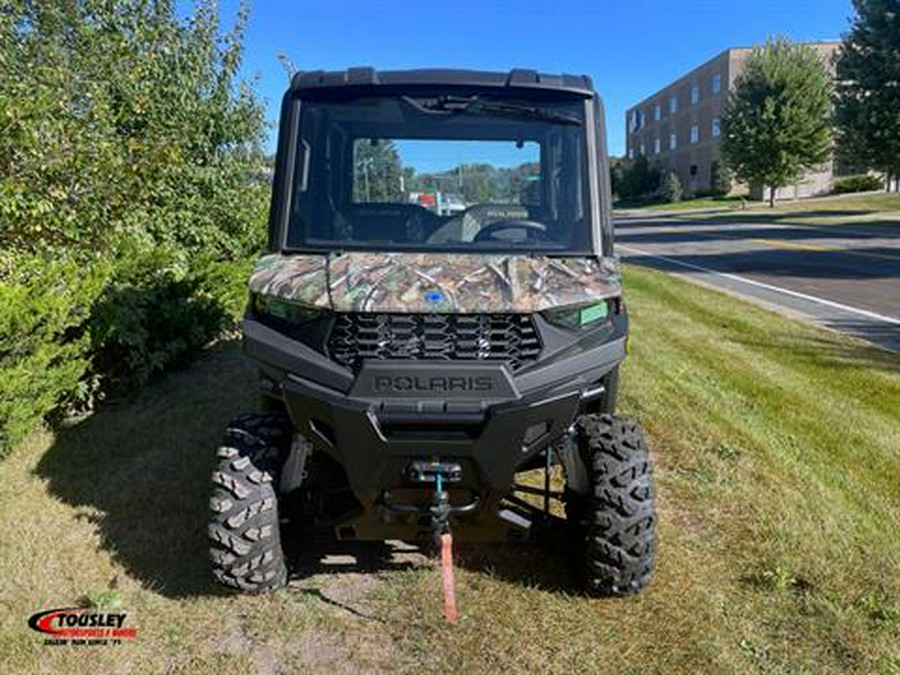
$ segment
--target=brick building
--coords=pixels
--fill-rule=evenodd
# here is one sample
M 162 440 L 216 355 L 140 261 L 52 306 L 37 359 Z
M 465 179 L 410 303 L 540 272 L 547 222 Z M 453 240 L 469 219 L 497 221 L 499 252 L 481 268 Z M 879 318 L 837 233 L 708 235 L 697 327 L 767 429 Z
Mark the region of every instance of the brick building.
M 686 192 L 691 194 L 709 190 L 712 166 L 720 157 L 722 110 L 727 97 L 753 48 L 730 48 L 688 73 L 628 110 L 626 114 L 627 158 L 634 159 L 642 155 L 665 170 L 672 170 L 677 173 Z M 780 199 L 809 196 L 826 193 L 830 190 L 833 176 L 833 166 L 830 162 L 822 171 L 810 173 L 799 184 L 780 189 L 776 196 Z M 808 44 L 818 52 L 830 73 L 834 72 L 833 57 L 841 43 L 836 41 Z

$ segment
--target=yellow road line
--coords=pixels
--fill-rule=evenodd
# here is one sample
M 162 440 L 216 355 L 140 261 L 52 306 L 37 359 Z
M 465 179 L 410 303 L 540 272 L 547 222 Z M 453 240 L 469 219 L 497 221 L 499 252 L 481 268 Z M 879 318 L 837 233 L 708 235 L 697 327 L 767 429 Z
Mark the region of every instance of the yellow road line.
M 753 238 L 747 240 L 770 245 L 776 247 L 822 252 L 833 251 L 837 250 L 843 251 L 845 250 L 831 247 L 825 247 L 808 244 L 804 244 L 793 242 L 785 242 L 778 240 L 759 238 Z M 736 239 L 740 239 L 740 237 L 735 237 Z

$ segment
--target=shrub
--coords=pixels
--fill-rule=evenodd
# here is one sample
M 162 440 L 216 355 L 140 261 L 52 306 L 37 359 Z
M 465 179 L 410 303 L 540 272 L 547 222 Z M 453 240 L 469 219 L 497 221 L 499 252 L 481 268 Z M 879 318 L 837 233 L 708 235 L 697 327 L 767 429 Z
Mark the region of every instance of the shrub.
M 118 2 L 15 2 L 0 12 L 0 180 L 0 449 L 9 447 L 53 411 L 88 402 L 99 385 L 130 386 L 183 359 L 231 323 L 240 310 L 248 265 L 264 241 L 268 184 L 256 178 L 265 162 L 260 148 L 265 131 L 264 108 L 239 76 L 246 11 L 242 8 L 232 31 L 222 35 L 215 1 L 199 0 L 192 17 L 181 19 L 175 3 L 122 0 Z
M 94 369 L 101 375 L 104 388 L 129 389 L 143 385 L 151 375 L 170 366 L 180 364 L 195 351 L 207 343 L 232 321 L 212 284 L 204 284 L 204 271 L 194 274 L 179 261 L 177 256 L 160 248 L 119 268 L 92 309 L 89 325 Z
M 95 385 L 90 375 L 90 338 L 83 325 L 100 294 L 109 272 L 108 264 L 86 264 L 73 260 L 58 260 L 35 254 L 13 254 L 6 252 L 0 261 L 0 391 L 0 457 L 7 452 L 53 410 L 65 410 L 90 398 Z
M 130 389 L 143 385 L 150 376 L 171 366 L 180 364 L 226 329 L 235 327 L 242 314 L 247 295 L 246 284 L 255 259 L 249 258 L 234 261 L 222 261 L 203 255 L 186 267 L 173 253 L 158 249 L 119 270 L 93 308 L 90 323 L 94 368 L 100 373 L 107 388 Z
M 660 200 L 666 203 L 673 203 L 680 202 L 683 196 L 683 189 L 679 177 L 674 171 L 670 171 L 664 178 L 660 185 L 659 192 Z
M 841 194 L 880 190 L 884 188 L 882 180 L 874 176 L 865 174 L 835 179 L 832 189 L 832 194 Z
M 661 180 L 661 173 L 657 166 L 651 165 L 645 157 L 642 156 L 623 169 L 619 183 L 618 193 L 621 199 L 636 202 L 651 200 L 659 189 Z

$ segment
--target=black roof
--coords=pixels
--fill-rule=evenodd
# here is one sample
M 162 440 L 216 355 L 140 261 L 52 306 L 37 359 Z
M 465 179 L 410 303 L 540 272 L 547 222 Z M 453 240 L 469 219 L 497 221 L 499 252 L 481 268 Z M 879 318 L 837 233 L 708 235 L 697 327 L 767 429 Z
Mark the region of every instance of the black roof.
M 356 67 L 341 71 L 309 71 L 295 73 L 290 88 L 295 91 L 305 91 L 335 89 L 344 87 L 367 88 L 383 87 L 396 88 L 426 86 L 450 86 L 525 89 L 552 92 L 566 92 L 588 97 L 593 95 L 593 86 L 590 77 L 565 74 L 548 74 L 526 69 L 514 69 L 507 72 L 492 72 L 456 69 L 430 69 L 378 71 L 370 67 Z

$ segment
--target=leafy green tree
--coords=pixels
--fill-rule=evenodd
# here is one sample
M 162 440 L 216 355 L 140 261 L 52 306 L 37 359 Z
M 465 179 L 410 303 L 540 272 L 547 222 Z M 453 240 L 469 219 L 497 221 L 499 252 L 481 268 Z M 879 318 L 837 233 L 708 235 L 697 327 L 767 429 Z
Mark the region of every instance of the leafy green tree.
M 841 154 L 855 165 L 862 164 L 885 172 L 889 190 L 892 180 L 900 179 L 900 2 L 896 0 L 853 0 L 857 15 L 849 33 L 845 35 L 836 63 L 836 117 L 838 128 L 838 144 Z
M 468 203 L 481 203 L 493 201 L 497 201 L 502 198 L 498 193 L 508 191 L 508 176 L 502 175 L 500 170 L 488 163 L 477 163 L 475 164 L 464 164 L 444 173 L 434 175 L 435 183 L 443 192 L 461 192 L 464 200 Z
M 394 142 L 388 139 L 360 139 L 354 145 L 354 200 L 358 202 L 381 203 L 401 203 L 405 201 L 403 168 Z
M 248 221 L 248 205 L 257 206 L 266 186 L 248 185 L 247 176 L 265 166 L 260 147 L 265 129 L 264 109 L 248 87 L 237 79 L 246 13 L 243 9 L 232 33 L 219 35 L 219 18 L 212 0 L 200 2 L 190 22 L 179 21 L 172 1 L 125 0 L 113 3 L 90 0 L 62 3 L 13 1 L 0 22 L 0 115 L 6 122 L 0 138 L 0 185 L 6 217 L 0 223 L 3 245 L 31 250 L 103 251 L 117 240 L 150 234 L 149 245 L 169 244 L 176 248 L 214 250 L 228 256 L 242 252 L 250 228 L 257 229 L 257 210 Z
M 677 174 L 673 171 L 669 171 L 664 177 L 660 184 L 659 191 L 659 195 L 662 200 L 667 203 L 673 203 L 680 202 L 683 196 L 683 188 L 680 180 Z
M 659 190 L 663 176 L 658 167 L 650 164 L 646 157 L 641 156 L 629 164 L 623 172 L 619 188 L 620 198 L 627 200 L 645 200 L 649 198 Z
M 710 169 L 710 188 L 713 195 L 718 196 L 724 196 L 729 194 L 732 188 L 733 178 L 729 169 L 720 161 L 717 160 L 712 162 Z
M 266 131 L 263 105 L 239 75 L 246 8 L 240 9 L 233 30 L 223 33 L 215 1 L 200 0 L 185 20 L 174 0 L 72 0 L 65 2 L 6 1 L 0 11 L 0 454 L 60 406 L 85 405 L 100 384 L 138 383 L 208 341 L 232 318 L 245 294 L 247 265 L 264 243 L 268 186 L 261 147 Z
M 610 181 L 611 189 L 614 199 L 622 198 L 621 192 L 626 168 L 626 162 L 624 158 L 618 157 L 610 157 Z
M 832 156 L 833 130 L 831 120 L 831 82 L 823 62 L 811 47 L 793 44 L 785 38 L 769 39 L 765 46 L 756 50 L 745 60 L 743 72 L 739 75 L 724 110 L 722 151 L 724 159 L 739 180 L 752 184 L 760 184 L 769 188 L 769 202 L 773 207 L 776 190 L 799 180 L 806 171 L 822 166 Z

